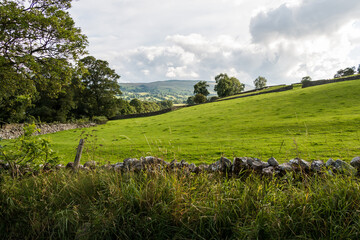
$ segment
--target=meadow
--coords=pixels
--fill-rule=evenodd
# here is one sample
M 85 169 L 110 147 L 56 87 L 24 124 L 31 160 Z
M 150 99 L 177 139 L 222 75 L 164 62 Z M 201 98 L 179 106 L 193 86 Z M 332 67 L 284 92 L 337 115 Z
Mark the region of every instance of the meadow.
M 295 88 L 289 91 L 277 93 L 272 93 L 244 98 L 204 104 L 182 109 L 161 115 L 150 117 L 110 121 L 106 124 L 91 128 L 66 131 L 48 135 L 53 144 L 53 149 L 59 153 L 64 163 L 74 160 L 76 148 L 80 138 L 86 138 L 86 148 L 83 155 L 82 161 L 94 160 L 104 164 L 108 162 L 115 163 L 129 157 L 156 156 L 169 161 L 173 159 L 184 159 L 189 162 L 196 163 L 208 163 L 218 160 L 222 155 L 230 158 L 237 156 L 257 157 L 265 161 L 272 156 L 282 162 L 296 157 L 300 157 L 306 160 L 320 159 L 325 161 L 330 158 L 341 159 L 347 161 L 360 154 L 360 99 L 358 95 L 360 88 L 360 81 L 350 81 L 305 88 Z
M 97 169 L 90 171 L 78 171 L 64 170 L 44 172 L 13 178 L 4 172 L 0 176 L 0 239 L 360 239 L 360 184 L 357 176 L 335 175 L 325 171 L 314 176 L 291 172 L 280 178 L 264 177 L 247 171 L 232 177 L 222 174 L 205 172 L 198 174 L 181 171 L 161 170 L 153 172 L 121 172 Z M 86 146 L 82 161 L 95 160 L 101 163 L 121 161 L 125 158 L 152 155 L 162 157 L 166 160 L 185 158 L 190 162 L 213 162 L 221 156 L 254 156 L 264 159 L 273 156 L 282 161 L 295 157 L 301 157 L 307 160 L 316 159 L 340 158 L 347 161 L 359 154 L 359 133 L 360 113 L 358 93 L 360 89 L 360 81 L 350 81 L 282 92 L 199 105 L 152 117 L 112 121 L 94 128 L 71 130 L 48 135 L 65 163 L 73 160 L 79 139 L 86 138 Z

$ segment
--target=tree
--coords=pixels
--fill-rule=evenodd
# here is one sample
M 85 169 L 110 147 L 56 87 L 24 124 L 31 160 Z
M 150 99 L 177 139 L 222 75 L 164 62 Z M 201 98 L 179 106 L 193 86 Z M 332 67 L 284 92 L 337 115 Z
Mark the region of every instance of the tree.
M 209 87 L 209 86 L 206 81 L 200 81 L 194 85 L 194 94 L 201 94 L 206 97 L 207 96 L 210 94 L 208 90 L 207 91 L 207 87 Z
M 215 77 L 216 84 L 214 89 L 217 93 L 219 97 L 224 97 L 232 95 L 239 93 L 244 90 L 245 86 L 244 84 L 240 83 L 240 81 L 234 77 L 229 78 L 227 74 L 225 74 L 221 73 Z
M 312 81 L 312 78 L 310 76 L 306 76 L 302 78 L 301 83 L 304 84 L 304 83 Z
M 206 96 L 202 95 L 204 94 L 199 93 L 194 96 L 194 100 L 193 100 L 195 104 L 205 103 L 207 100 Z
M 89 56 L 80 60 L 86 70 L 86 72 L 77 76 L 81 81 L 83 87 L 77 94 L 76 98 L 78 98 L 78 106 L 76 110 L 78 116 L 85 116 L 91 118 L 95 116 L 105 116 L 109 119 L 118 113 L 117 96 L 121 95 L 120 87 L 117 81 L 120 77 L 120 76 L 116 74 L 114 70 L 110 68 L 108 62 L 103 60 L 98 60 L 91 56 Z
M 87 43 L 86 35 L 81 34 L 80 28 L 76 28 L 73 20 L 67 11 L 71 6 L 71 0 L 4 0 L 0 4 L 0 109 L 7 109 L 6 113 L 14 112 L 18 108 L 25 109 L 29 106 L 36 95 L 38 86 L 47 91 L 51 96 L 55 97 L 61 92 L 63 87 L 71 81 L 73 68 L 72 64 L 77 60 L 79 56 L 85 54 L 85 50 Z M 5 115 L 1 116 L 3 120 L 7 121 L 12 119 Z M 25 110 L 22 115 L 15 121 L 20 121 L 25 115 Z
M 134 107 L 136 111 L 136 113 L 143 113 L 144 111 L 144 107 L 142 101 L 139 101 L 141 100 L 134 98 L 136 99 L 132 99 L 130 102 L 130 105 Z
M 194 103 L 194 96 L 190 96 L 190 98 L 189 96 L 186 102 L 188 105 L 193 105 Z
M 254 84 L 256 89 L 260 89 L 266 87 L 267 79 L 264 77 L 260 76 L 254 80 Z
M 164 100 L 158 103 L 161 109 L 167 109 L 172 108 L 173 104 L 174 103 L 170 100 Z
M 356 67 L 349 67 L 347 68 L 338 70 L 336 74 L 335 73 L 334 78 L 338 78 L 346 76 L 354 75 L 356 73 L 355 68 Z

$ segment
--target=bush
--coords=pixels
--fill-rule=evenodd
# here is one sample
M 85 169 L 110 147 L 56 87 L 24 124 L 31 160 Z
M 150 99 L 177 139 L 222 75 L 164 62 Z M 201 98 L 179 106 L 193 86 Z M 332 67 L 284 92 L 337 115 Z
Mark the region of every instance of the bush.
M 193 105 L 194 103 L 194 96 L 190 96 L 190 98 L 189 96 L 186 102 L 188 105 Z
M 195 95 L 194 99 L 194 103 L 198 104 L 205 103 L 207 100 L 206 96 L 202 94 L 199 93 Z
M 209 100 L 210 102 L 214 102 L 218 100 L 220 98 L 216 96 L 212 96 Z
M 93 118 L 92 116 L 92 121 L 97 124 L 106 124 L 108 120 L 107 117 L 103 116 L 94 116 Z
M 24 134 L 8 145 L 0 146 L 0 160 L 8 164 L 10 168 L 11 176 L 16 177 L 23 175 L 20 171 L 21 168 L 30 168 L 35 170 L 38 169 L 40 164 L 44 164 L 48 163 L 53 165 L 58 163 L 59 159 L 55 152 L 50 148 L 50 141 L 44 138 L 38 137 L 32 137 L 33 133 L 41 131 L 36 128 L 35 124 L 31 124 L 24 127 Z

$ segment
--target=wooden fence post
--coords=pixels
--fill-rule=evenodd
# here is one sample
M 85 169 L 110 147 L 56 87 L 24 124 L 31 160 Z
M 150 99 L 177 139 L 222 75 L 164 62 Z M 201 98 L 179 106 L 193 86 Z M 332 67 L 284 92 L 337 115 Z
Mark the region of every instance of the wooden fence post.
M 83 149 L 85 141 L 83 140 L 85 139 L 80 139 L 79 146 L 78 144 L 77 152 L 74 163 L 73 168 L 75 170 L 77 170 L 79 167 L 80 162 Z

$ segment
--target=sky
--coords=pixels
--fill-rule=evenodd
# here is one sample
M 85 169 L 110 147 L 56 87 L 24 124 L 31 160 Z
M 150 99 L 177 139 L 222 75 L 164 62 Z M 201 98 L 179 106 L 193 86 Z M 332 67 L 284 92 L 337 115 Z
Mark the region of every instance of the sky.
M 151 0 L 75 0 L 70 12 L 77 26 L 88 36 L 89 44 L 88 50 L 90 55 L 109 62 L 110 66 L 121 76 L 119 82 L 150 82 L 174 79 L 181 80 L 199 80 L 214 81 L 214 77 L 220 73 L 226 73 L 237 78 L 243 83 L 253 85 L 253 81 L 259 76 L 265 77 L 270 85 L 300 82 L 303 76 L 310 76 L 313 80 L 330 78 L 340 69 L 360 65 L 360 0 L 354 0 Z

